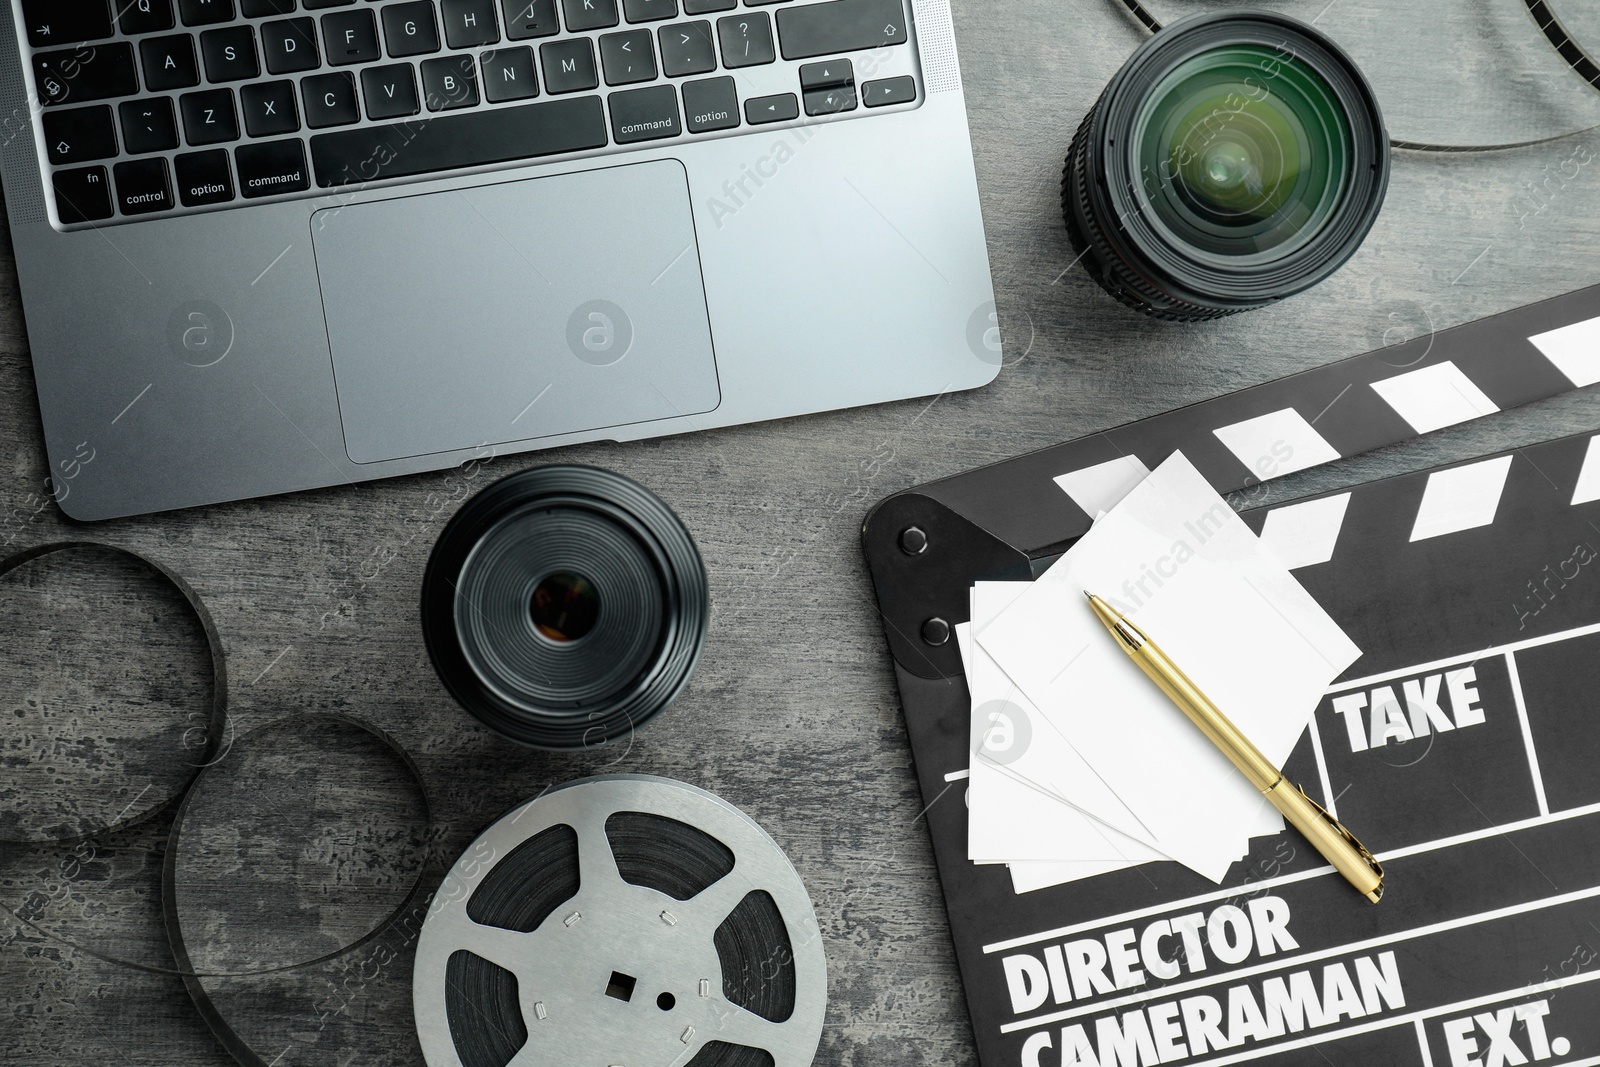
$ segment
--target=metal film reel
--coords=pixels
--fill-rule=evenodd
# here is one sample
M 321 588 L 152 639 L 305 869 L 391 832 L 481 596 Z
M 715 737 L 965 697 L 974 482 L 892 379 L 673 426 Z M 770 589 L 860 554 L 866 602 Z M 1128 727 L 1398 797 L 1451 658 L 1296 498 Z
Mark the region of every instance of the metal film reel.
M 413 980 L 414 1010 L 420 1043 L 429 1067 L 807 1067 L 814 1061 L 826 1008 L 825 958 L 810 899 L 797 873 L 777 844 L 749 817 L 711 792 L 652 776 L 616 775 L 571 782 L 517 808 L 492 825 L 461 856 L 439 889 L 419 938 Z

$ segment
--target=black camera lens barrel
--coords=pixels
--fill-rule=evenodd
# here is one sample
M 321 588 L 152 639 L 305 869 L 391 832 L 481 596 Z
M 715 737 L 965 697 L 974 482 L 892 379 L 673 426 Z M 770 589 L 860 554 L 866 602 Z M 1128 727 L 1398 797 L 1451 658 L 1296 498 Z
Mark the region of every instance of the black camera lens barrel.
M 1181 321 L 1203 320 L 1261 307 L 1315 285 L 1346 263 L 1377 219 L 1388 183 L 1389 142 L 1375 95 L 1362 73 L 1340 47 L 1311 26 L 1277 13 L 1251 11 L 1198 15 L 1176 22 L 1143 43 L 1109 83 L 1073 137 L 1063 174 L 1062 205 L 1070 240 L 1087 271 L 1109 293 L 1129 306 L 1157 317 Z M 1239 127 L 1238 161 L 1223 157 L 1203 180 L 1228 177 L 1230 164 L 1261 164 L 1253 155 L 1276 152 L 1279 175 L 1300 181 L 1279 204 L 1262 195 L 1271 212 L 1262 218 L 1239 212 L 1233 229 L 1225 200 L 1210 203 L 1191 188 L 1160 188 L 1150 196 L 1151 173 L 1139 173 L 1138 157 L 1162 132 L 1148 129 L 1166 103 L 1168 135 L 1217 129 L 1211 114 L 1182 116 L 1183 101 L 1157 99 L 1159 93 L 1176 94 L 1173 79 L 1187 69 L 1195 75 L 1177 87 L 1207 84 L 1206 61 L 1214 55 L 1219 66 L 1254 52 L 1262 54 L 1260 77 L 1250 90 L 1268 105 L 1252 108 L 1242 100 L 1231 124 L 1223 107 L 1222 127 Z M 1320 190 L 1308 179 L 1319 159 L 1331 178 Z M 1163 172 L 1154 178 L 1178 186 L 1191 176 Z M 1313 129 L 1324 117 L 1336 120 L 1336 129 Z M 1292 224 L 1297 214 L 1307 221 L 1299 230 Z
M 564 465 L 539 467 L 503 478 L 470 499 L 447 524 L 430 557 L 423 579 L 421 613 L 425 644 L 441 681 L 460 704 L 497 733 L 530 746 L 551 749 L 593 748 L 623 737 L 668 706 L 689 680 L 702 651 L 709 620 L 709 590 L 703 564 L 688 530 L 665 503 L 631 479 L 597 468 Z

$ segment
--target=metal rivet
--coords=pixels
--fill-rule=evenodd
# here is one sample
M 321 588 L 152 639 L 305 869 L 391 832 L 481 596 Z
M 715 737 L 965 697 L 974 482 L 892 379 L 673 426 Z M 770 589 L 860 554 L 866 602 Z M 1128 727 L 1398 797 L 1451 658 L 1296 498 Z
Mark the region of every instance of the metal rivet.
M 571 927 L 581 920 L 581 912 L 575 911 L 565 917 L 563 921 L 565 926 Z
M 910 526 L 902 531 L 899 538 L 899 543 L 903 552 L 913 556 L 922 554 L 928 548 L 928 537 L 925 531 L 916 526 Z
M 939 617 L 932 617 L 925 621 L 922 627 L 921 632 L 924 641 L 928 644 L 934 646 L 941 646 L 949 640 L 951 632 L 951 627 L 947 621 Z
M 668 910 L 663 910 L 660 914 L 660 919 L 666 924 L 670 926 L 675 926 L 678 921 L 677 917 Z
M 548 1014 L 547 1007 L 543 1001 L 537 1001 L 534 1006 L 534 1011 L 537 1019 L 542 1020 L 546 1019 Z
M 711 983 L 709 979 L 703 978 L 699 980 L 698 986 L 699 996 L 705 998 L 710 996 L 711 988 Z
M 696 1032 L 692 1025 L 686 1028 L 680 1038 L 681 1042 L 688 1045 L 692 1040 Z

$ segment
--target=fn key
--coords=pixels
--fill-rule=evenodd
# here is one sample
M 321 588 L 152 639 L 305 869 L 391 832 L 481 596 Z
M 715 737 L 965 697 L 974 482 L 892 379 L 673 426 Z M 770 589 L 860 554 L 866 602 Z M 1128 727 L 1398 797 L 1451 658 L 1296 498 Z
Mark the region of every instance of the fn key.
M 245 198 L 256 198 L 307 190 L 310 185 L 303 144 L 299 139 L 242 145 L 234 151 L 238 171 L 240 191 Z
M 63 224 L 73 224 L 103 220 L 112 217 L 114 210 L 109 175 L 105 167 L 96 166 L 71 170 L 57 171 L 52 175 L 58 215 Z

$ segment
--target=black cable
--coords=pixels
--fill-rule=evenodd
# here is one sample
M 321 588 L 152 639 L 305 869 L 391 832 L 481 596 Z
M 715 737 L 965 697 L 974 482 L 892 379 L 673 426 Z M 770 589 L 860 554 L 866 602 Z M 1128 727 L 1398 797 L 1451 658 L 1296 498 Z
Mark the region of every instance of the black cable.
M 1570 36 L 1544 0 L 1523 0 L 1539 27 L 1573 69 L 1594 87 L 1600 90 L 1600 65 Z M 1487 145 L 1450 145 L 1391 138 L 1390 144 L 1393 149 L 1444 154 L 1457 154 L 1511 150 L 1544 144 L 1600 129 L 1597 125 L 1540 138 Z M 1163 25 L 1137 0 L 1113 0 L 1151 34 L 1159 32 Z

